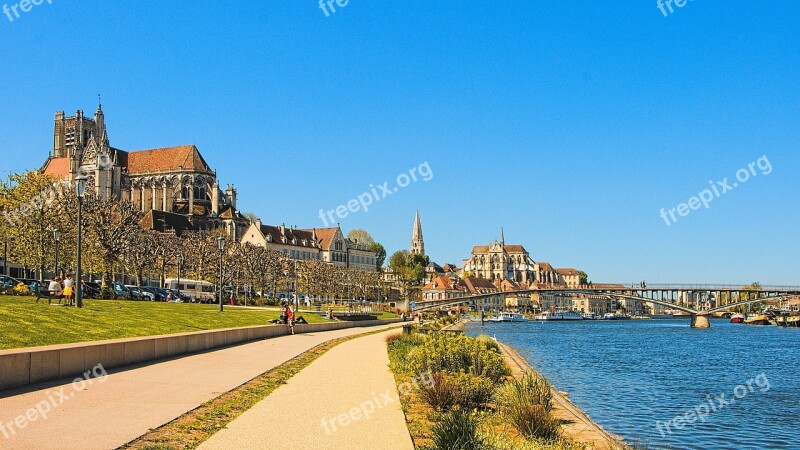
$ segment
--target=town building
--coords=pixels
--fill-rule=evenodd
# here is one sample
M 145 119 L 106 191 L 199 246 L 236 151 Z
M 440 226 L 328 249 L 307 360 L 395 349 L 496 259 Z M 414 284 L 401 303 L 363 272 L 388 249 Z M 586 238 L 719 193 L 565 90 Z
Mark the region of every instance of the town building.
M 342 232 L 340 227 L 301 229 L 283 225 L 277 226 L 264 225 L 261 220 L 257 219 L 245 230 L 240 240 L 241 244 L 249 244 L 266 248 L 283 253 L 293 259 L 302 260 L 319 260 L 338 266 L 373 272 L 377 270 L 377 255 L 367 247 L 347 239 Z
M 530 256 L 527 250 L 521 245 L 506 245 L 504 241 L 504 234 L 502 228 L 500 240 L 488 245 L 474 246 L 468 259 L 463 260 L 463 268 L 464 274 L 471 274 L 477 277 L 494 281 L 506 279 L 511 280 L 526 286 L 532 285 L 537 279 L 538 265 Z
M 117 201 L 130 201 L 143 212 L 157 211 L 184 216 L 195 230 L 223 230 L 228 234 L 237 238 L 241 237 L 250 222 L 237 209 L 237 192 L 231 184 L 222 192 L 217 176 L 194 145 L 186 145 L 143 150 L 125 151 L 112 147 L 110 143 L 102 105 L 98 105 L 93 117 L 86 117 L 81 109 L 68 118 L 62 110 L 55 113 L 53 147 L 41 170 L 45 174 L 67 181 L 72 185 L 78 176 L 87 177 L 87 191 L 94 193 L 102 198 Z
M 573 268 L 560 268 L 555 270 L 558 276 L 558 280 L 559 284 L 564 284 L 567 288 L 574 289 L 580 287 L 581 283 L 581 279 L 580 272 Z

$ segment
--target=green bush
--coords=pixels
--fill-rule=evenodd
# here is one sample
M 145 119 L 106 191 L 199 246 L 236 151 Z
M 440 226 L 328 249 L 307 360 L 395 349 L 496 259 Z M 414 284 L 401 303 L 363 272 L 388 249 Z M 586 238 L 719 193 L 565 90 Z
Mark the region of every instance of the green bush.
M 488 378 L 482 376 L 478 376 L 468 373 L 461 372 L 450 377 L 450 382 L 455 385 L 455 404 L 459 406 L 463 409 L 470 410 L 485 407 L 492 399 L 495 389 L 495 383 Z
M 522 378 L 508 383 L 497 389 L 496 402 L 501 413 L 526 437 L 546 440 L 557 439 L 559 435 L 559 422 L 551 416 L 552 404 L 552 389 L 547 380 L 535 373 L 527 373 Z
M 434 444 L 431 450 L 488 450 L 489 448 L 484 439 L 479 432 L 479 424 L 477 419 L 474 415 L 459 411 L 455 411 L 446 415 L 432 428 L 433 440 Z
M 483 334 L 477 337 L 476 340 L 480 342 L 485 344 L 488 347 L 493 349 L 498 352 L 500 352 L 500 345 L 493 339 L 487 335 Z
M 427 338 L 423 335 L 413 333 L 411 334 L 395 334 L 391 335 L 387 338 L 390 367 L 394 372 L 399 373 L 411 374 L 412 372 L 408 364 L 408 354 L 414 349 L 422 345 Z
M 409 352 L 407 365 L 413 373 L 437 372 L 444 371 L 454 373 L 465 372 L 484 377 L 497 382 L 508 376 L 509 372 L 502 356 L 497 349 L 484 342 L 458 334 L 444 333 L 430 336 L 421 345 Z

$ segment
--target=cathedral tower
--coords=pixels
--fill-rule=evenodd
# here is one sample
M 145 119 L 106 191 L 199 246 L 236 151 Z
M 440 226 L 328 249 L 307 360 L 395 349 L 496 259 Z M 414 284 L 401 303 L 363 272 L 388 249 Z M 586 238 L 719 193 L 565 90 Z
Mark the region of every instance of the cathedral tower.
M 424 242 L 421 223 L 420 218 L 418 210 L 416 213 L 410 251 L 412 254 L 416 254 L 425 255 L 425 251 Z

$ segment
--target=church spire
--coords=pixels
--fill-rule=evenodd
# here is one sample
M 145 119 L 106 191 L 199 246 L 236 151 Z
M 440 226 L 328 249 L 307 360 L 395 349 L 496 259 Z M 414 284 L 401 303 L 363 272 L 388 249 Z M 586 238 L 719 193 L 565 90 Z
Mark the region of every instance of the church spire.
M 500 244 L 500 245 L 504 247 L 505 246 L 504 239 L 504 232 L 503 227 L 501 227 Z
M 424 256 L 425 254 L 424 242 L 421 223 L 419 212 L 418 209 L 416 212 L 412 237 L 410 253 L 415 254 L 419 254 Z

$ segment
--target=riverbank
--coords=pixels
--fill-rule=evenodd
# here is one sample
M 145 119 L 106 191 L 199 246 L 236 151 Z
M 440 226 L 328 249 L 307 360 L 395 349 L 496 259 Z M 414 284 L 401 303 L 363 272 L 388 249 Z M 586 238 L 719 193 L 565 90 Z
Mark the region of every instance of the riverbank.
M 584 444 L 596 450 L 620 450 L 628 448 L 620 437 L 613 435 L 594 422 L 579 408 L 571 402 L 565 393 L 560 392 L 553 388 L 552 392 L 553 408 L 552 413 L 555 418 L 561 421 L 561 428 L 564 435 L 578 443 Z M 520 378 L 527 372 L 536 372 L 533 368 L 514 348 L 502 343 L 498 342 L 502 353 L 514 377 Z

